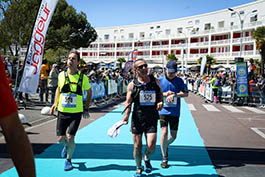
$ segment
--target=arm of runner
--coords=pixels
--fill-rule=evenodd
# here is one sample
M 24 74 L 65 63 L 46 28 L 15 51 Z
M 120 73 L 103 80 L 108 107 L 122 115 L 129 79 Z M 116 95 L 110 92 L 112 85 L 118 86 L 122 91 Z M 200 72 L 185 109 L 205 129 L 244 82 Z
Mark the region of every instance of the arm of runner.
M 159 87 L 160 88 L 159 99 L 157 105 L 157 110 L 161 110 L 163 107 L 163 93 L 161 87 L 160 82 L 157 78 L 156 81 L 156 83 Z
M 87 90 L 87 97 L 84 109 L 87 110 L 89 109 L 90 104 L 92 100 L 92 89 L 91 88 Z
M 22 177 L 35 177 L 35 166 L 34 159 L 31 146 L 28 138 L 26 134 L 23 126 L 22 126 L 18 116 L 18 112 L 14 112 L 6 117 L 0 119 L 0 127 L 2 128 L 5 139 L 8 145 L 8 151 L 10 152 L 12 160 L 13 161 L 16 168 L 19 176 Z
M 179 92 L 175 95 L 178 97 L 188 97 L 188 90 L 186 84 L 183 83 L 183 87 L 180 92 Z
M 89 112 L 89 106 L 91 102 L 92 98 L 92 91 L 90 87 L 87 91 L 87 97 L 86 102 L 84 108 L 83 115 L 82 113 L 82 118 L 86 118 L 85 119 L 90 117 Z
M 122 121 L 126 122 L 127 125 L 128 123 L 128 121 L 131 110 L 131 104 L 133 100 L 132 95 L 131 97 L 133 90 L 133 82 L 130 82 L 127 88 L 127 92 L 125 106 L 126 111 L 125 109 L 125 114 L 122 119 Z

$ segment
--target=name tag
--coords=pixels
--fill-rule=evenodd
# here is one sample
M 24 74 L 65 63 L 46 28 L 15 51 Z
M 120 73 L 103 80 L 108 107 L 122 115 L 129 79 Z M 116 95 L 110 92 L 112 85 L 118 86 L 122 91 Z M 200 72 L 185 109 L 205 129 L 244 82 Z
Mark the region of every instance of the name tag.
M 76 107 L 77 97 L 77 95 L 75 94 L 71 94 L 63 93 L 62 100 L 62 106 L 65 107 Z
M 155 105 L 156 99 L 156 95 L 155 91 L 142 91 L 144 90 L 140 91 L 140 105 L 143 106 L 151 106 Z
M 173 102 L 167 102 L 166 99 L 168 97 L 165 96 L 163 97 L 164 105 L 162 106 L 167 107 L 176 107 L 177 105 L 177 98 L 175 95 L 174 97 L 172 101 Z

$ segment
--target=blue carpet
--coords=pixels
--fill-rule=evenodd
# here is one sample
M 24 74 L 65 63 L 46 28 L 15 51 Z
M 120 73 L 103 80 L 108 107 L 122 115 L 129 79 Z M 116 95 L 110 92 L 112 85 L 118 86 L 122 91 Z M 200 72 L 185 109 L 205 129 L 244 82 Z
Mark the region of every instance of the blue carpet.
M 63 177 L 67 176 L 76 177 L 128 177 L 133 175 L 135 171 L 135 164 L 132 153 L 133 151 L 133 143 L 129 124 L 122 127 L 119 135 L 115 138 L 111 138 L 107 135 L 107 131 L 115 122 L 119 121 L 122 117 L 121 113 L 124 107 L 123 106 L 112 111 L 91 124 L 78 131 L 76 138 L 76 149 L 72 161 L 75 168 L 71 171 L 67 172 L 63 171 L 64 163 L 64 159 L 60 158 L 60 153 L 63 145 L 55 144 L 46 149 L 42 154 L 35 156 L 37 172 L 37 177 Z M 199 133 L 192 116 L 185 101 L 182 99 L 181 115 L 178 136 L 177 134 L 177 139 L 169 148 L 169 162 L 170 168 L 166 169 L 160 169 L 161 157 L 161 153 L 159 143 L 160 130 L 158 133 L 157 145 L 155 154 L 151 157 L 151 162 L 154 168 L 152 173 L 148 175 L 144 173 L 142 176 L 148 176 L 152 177 L 156 176 L 167 177 L 218 177 L 204 145 L 203 141 Z M 0 175 L 2 177 L 13 177 L 18 176 L 14 167 Z

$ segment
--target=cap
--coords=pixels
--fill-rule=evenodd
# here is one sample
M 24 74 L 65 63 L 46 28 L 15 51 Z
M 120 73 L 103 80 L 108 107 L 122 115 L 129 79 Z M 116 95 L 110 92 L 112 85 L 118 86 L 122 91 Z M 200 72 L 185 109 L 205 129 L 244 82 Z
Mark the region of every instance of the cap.
M 177 72 L 177 63 L 174 61 L 169 61 L 166 66 L 166 68 L 167 68 L 169 73 L 173 73 Z
M 52 67 L 57 67 L 58 65 L 57 64 L 53 64 Z

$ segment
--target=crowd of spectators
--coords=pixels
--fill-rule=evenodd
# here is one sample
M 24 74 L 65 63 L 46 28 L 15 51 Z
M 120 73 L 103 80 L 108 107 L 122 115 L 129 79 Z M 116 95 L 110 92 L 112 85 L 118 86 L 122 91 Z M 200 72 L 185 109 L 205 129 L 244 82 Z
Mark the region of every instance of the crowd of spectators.
M 125 72 L 121 67 L 115 68 L 110 68 L 102 66 L 96 65 L 86 65 L 82 64 L 84 65 L 80 65 L 80 71 L 87 75 L 90 82 L 103 82 L 107 91 L 107 86 L 108 80 L 115 80 L 118 86 L 118 95 L 122 95 L 122 86 L 124 82 L 127 84 L 131 81 L 134 75 L 131 71 Z M 40 102 L 48 103 L 52 104 L 54 101 L 55 92 L 57 85 L 59 72 L 66 69 L 66 65 L 62 63 L 55 64 L 49 65 L 46 59 L 43 59 L 40 75 L 40 80 L 38 89 L 39 97 Z M 237 84 L 235 71 L 233 71 L 226 69 L 228 70 L 207 74 L 201 75 L 198 73 L 191 72 L 183 74 L 182 75 L 179 71 L 178 76 L 193 83 L 199 80 L 199 83 L 204 82 L 212 84 L 214 91 L 215 95 L 219 87 L 227 86 L 231 86 L 232 92 L 234 93 L 233 96 L 236 97 L 236 84 Z M 257 97 L 260 101 L 258 106 L 265 109 L 265 75 L 257 74 L 255 65 L 253 59 L 250 59 L 248 66 L 248 99 L 252 100 Z M 18 93 L 14 88 L 18 88 L 21 78 L 23 74 L 23 62 L 20 62 L 19 67 L 16 66 L 17 64 L 12 63 L 10 57 L 5 57 L 3 60 L 6 66 L 6 75 L 8 79 L 9 84 L 18 100 L 30 101 L 28 95 L 29 94 Z M 157 71 L 158 70 L 149 69 L 149 74 L 153 74 L 154 76 L 158 78 L 163 75 L 163 70 Z M 219 103 L 218 97 L 214 97 L 214 103 Z M 45 99 L 43 98 L 45 94 Z

